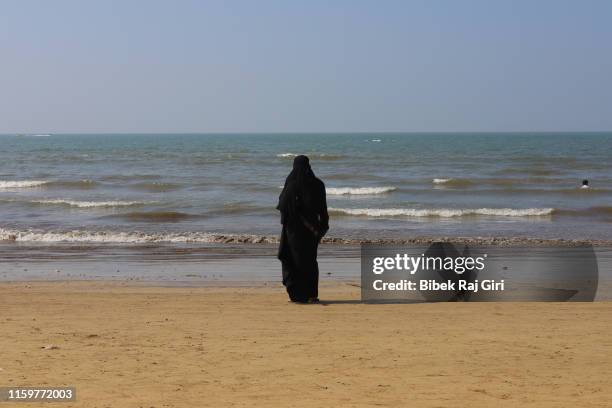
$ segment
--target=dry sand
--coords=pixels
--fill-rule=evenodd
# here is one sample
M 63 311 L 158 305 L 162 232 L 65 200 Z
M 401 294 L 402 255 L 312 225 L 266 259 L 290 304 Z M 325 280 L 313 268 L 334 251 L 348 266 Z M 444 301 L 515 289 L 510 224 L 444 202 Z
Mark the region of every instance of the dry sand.
M 321 299 L 334 301 L 327 305 L 297 305 L 288 303 L 281 287 L 177 288 L 130 286 L 115 282 L 0 283 L 0 386 L 76 386 L 77 403 L 44 403 L 45 407 L 262 407 L 410 406 L 420 407 L 609 407 L 612 403 L 612 303 L 469 303 L 370 305 L 358 304 L 359 289 L 346 283 L 330 282 L 321 287 Z M 40 348 L 52 344 L 56 349 Z

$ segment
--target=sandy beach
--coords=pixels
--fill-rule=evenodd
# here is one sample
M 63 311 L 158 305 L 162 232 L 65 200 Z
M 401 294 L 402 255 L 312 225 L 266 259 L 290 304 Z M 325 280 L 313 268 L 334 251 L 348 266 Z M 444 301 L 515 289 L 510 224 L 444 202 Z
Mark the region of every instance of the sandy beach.
M 612 398 L 612 388 L 608 380 L 612 374 L 612 302 L 577 303 L 462 303 L 371 305 L 359 303 L 359 289 L 349 282 L 323 282 L 320 295 L 325 304 L 302 306 L 288 303 L 280 284 L 263 284 L 250 287 L 165 287 L 113 281 L 65 282 L 5 282 L 0 285 L 0 351 L 0 384 L 7 386 L 75 386 L 78 401 L 45 406 L 84 407 L 321 406 L 518 407 L 606 407 Z

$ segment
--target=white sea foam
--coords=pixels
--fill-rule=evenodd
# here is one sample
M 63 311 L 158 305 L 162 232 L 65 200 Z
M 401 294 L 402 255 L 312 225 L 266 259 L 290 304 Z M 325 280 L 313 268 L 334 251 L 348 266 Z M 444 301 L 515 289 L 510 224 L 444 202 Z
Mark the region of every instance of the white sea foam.
M 48 183 L 48 181 L 36 180 L 23 180 L 19 181 L 0 181 L 0 189 L 26 188 L 37 187 Z
M 330 208 L 329 211 L 333 213 L 357 216 L 382 217 L 440 217 L 444 218 L 481 215 L 482 216 L 523 217 L 530 216 L 543 216 L 552 215 L 555 209 L 551 208 L 531 208 L 523 209 L 501 208 L 454 209 L 422 209 L 400 208 L 381 209 L 373 208 L 350 209 L 340 208 Z
M 434 184 L 444 184 L 449 182 L 453 179 L 449 178 L 434 178 L 433 181 Z
M 217 234 L 201 232 L 169 233 L 147 233 L 135 231 L 128 232 L 112 231 L 89 231 L 83 230 L 61 231 L 18 230 L 0 228 L 0 241 L 6 241 L 27 243 L 32 242 L 54 244 L 139 244 L 162 243 L 190 244 L 207 243 L 264 244 L 278 243 L 278 237 L 247 234 Z M 472 244 L 489 244 L 494 243 L 499 245 L 508 244 L 512 245 L 521 244 L 550 245 L 552 243 L 566 245 L 576 243 L 582 246 L 586 240 L 547 240 L 524 238 L 458 238 L 458 242 L 466 242 Z M 372 241 L 378 243 L 391 242 L 395 243 L 428 244 L 441 240 L 448 240 L 448 238 L 415 238 L 402 240 L 378 240 Z M 368 240 L 326 237 L 323 242 L 334 243 L 357 244 Z M 598 240 L 602 244 L 609 245 L 610 241 Z
M 306 153 L 311 158 L 320 160 L 331 161 L 341 159 L 343 156 L 339 154 L 323 153 Z M 301 154 L 287 152 L 285 153 L 281 153 L 276 155 L 276 157 L 288 159 L 286 158 L 294 158 Z
M 435 185 L 443 187 L 468 187 L 474 184 L 474 181 L 469 179 L 459 178 L 434 178 L 432 181 Z
M 27 242 L 68 243 L 108 243 L 125 244 L 168 243 L 222 243 L 226 242 L 241 243 L 275 243 L 277 238 L 243 234 L 216 234 L 201 232 L 163 233 L 148 233 L 136 231 L 123 232 L 119 231 L 90 231 L 84 230 L 62 231 L 16 230 L 0 228 L 0 241 Z
M 328 195 L 372 195 L 388 193 L 397 190 L 397 187 L 393 186 L 381 186 L 379 187 L 327 187 L 326 191 Z
M 143 202 L 131 201 L 77 201 L 73 200 L 53 199 L 49 199 L 45 200 L 36 200 L 31 202 L 40 204 L 61 205 L 65 205 L 75 207 L 84 208 L 107 207 L 121 207 L 143 205 L 147 204 Z

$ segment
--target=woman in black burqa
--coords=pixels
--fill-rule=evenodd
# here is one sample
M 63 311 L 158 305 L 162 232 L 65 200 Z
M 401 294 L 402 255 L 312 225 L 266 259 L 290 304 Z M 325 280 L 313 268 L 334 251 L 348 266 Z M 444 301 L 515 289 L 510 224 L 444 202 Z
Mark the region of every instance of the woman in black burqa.
M 293 169 L 286 179 L 284 187 L 279 197 L 279 202 L 277 208 L 281 213 L 281 219 L 282 229 L 278 257 L 282 264 L 283 283 L 287 290 L 291 301 L 303 303 L 313 303 L 318 301 L 318 283 L 319 273 L 317 259 L 317 250 L 320 241 L 329 229 L 325 187 L 324 183 L 315 176 L 310 166 L 308 157 L 301 155 L 294 158 Z

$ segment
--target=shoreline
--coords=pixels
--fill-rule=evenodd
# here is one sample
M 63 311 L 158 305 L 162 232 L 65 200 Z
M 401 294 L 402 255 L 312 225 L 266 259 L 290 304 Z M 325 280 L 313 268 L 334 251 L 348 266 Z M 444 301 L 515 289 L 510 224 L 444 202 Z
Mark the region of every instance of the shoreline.
M 71 246 L 50 250 L 46 247 L 0 246 L 0 284 L 31 282 L 84 282 L 114 282 L 119 284 L 158 287 L 273 287 L 280 284 L 282 277 L 281 264 L 276 257 L 277 245 L 222 244 L 213 246 L 177 247 L 160 246 L 141 248 Z M 362 261 L 360 248 L 354 246 L 322 245 L 318 258 L 321 285 L 336 284 L 350 284 L 360 288 L 362 281 Z M 598 270 L 598 281 L 595 301 L 612 300 L 612 247 L 596 247 L 588 251 L 594 251 Z M 546 255 L 547 250 L 539 251 L 537 246 L 533 246 L 536 259 Z M 518 280 L 529 280 L 529 275 L 522 275 L 518 269 L 514 275 Z M 508 259 L 502 261 L 506 268 L 513 259 L 511 253 Z M 528 261 L 516 264 L 520 266 L 529 265 Z M 284 293 L 280 285 L 278 291 Z
M 0 245 L 18 244 L 23 245 L 47 245 L 51 247 L 55 245 L 80 245 L 89 244 L 126 246 L 131 245 L 135 247 L 142 245 L 165 245 L 230 244 L 279 244 L 279 235 L 236 234 L 210 233 L 194 233 L 193 237 L 187 236 L 170 236 L 165 238 L 159 235 L 136 232 L 129 234 L 117 232 L 115 237 L 106 237 L 103 232 L 79 235 L 79 231 L 70 231 L 76 235 L 72 237 L 64 237 L 51 233 L 49 237 L 44 233 L 25 233 L 12 230 L 1 230 Z M 485 236 L 420 236 L 408 238 L 351 238 L 330 236 L 322 239 L 321 244 L 328 245 L 352 245 L 369 244 L 392 245 L 424 245 L 436 242 L 449 242 L 459 244 L 504 246 L 556 246 L 571 247 L 587 245 L 600 246 L 612 246 L 612 239 L 591 239 L 587 238 L 579 239 L 527 237 L 517 236 L 503 236 L 499 237 Z

